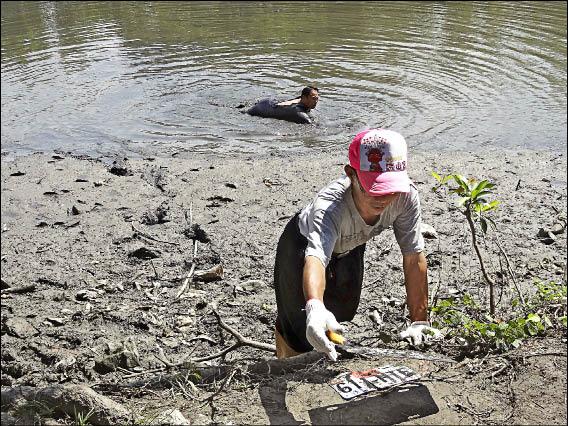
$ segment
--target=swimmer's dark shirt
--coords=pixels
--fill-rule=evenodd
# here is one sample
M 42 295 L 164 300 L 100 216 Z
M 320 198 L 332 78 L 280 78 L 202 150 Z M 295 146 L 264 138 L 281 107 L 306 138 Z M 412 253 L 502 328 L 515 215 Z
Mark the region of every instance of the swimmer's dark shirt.
M 247 111 L 249 115 L 267 118 L 272 118 L 284 120 L 300 124 L 311 124 L 312 120 L 308 114 L 310 110 L 300 103 L 286 106 L 279 106 L 277 100 L 273 99 L 263 99 Z

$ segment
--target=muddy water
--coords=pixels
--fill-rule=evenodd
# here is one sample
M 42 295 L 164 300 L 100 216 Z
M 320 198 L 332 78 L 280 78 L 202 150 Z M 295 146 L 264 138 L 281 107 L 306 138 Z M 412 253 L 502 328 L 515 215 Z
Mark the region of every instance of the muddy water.
M 83 2 L 2 2 L 1 124 L 2 152 L 14 154 L 56 149 L 94 155 L 132 154 L 167 155 L 184 150 L 249 152 L 344 147 L 351 136 L 364 128 L 374 126 L 392 127 L 407 136 L 410 147 L 477 150 L 520 147 L 566 150 L 566 2 L 263 2 Z M 317 126 L 306 126 L 243 115 L 241 107 L 267 96 L 295 97 L 306 83 L 321 88 L 321 100 L 315 112 Z

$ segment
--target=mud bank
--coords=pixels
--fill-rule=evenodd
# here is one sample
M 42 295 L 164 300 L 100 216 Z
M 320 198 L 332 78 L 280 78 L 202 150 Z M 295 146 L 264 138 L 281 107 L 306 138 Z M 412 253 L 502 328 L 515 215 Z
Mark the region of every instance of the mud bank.
M 338 372 L 387 364 L 393 360 L 345 360 L 332 364 L 322 361 L 299 373 L 258 377 L 242 373 L 246 364 L 273 356 L 269 351 L 245 347 L 227 353 L 222 363 L 242 368 L 220 392 L 216 384 L 150 386 L 152 372 L 189 358 L 201 359 L 232 345 L 233 337 L 220 327 L 208 304 L 214 303 L 223 321 L 246 337 L 271 345 L 276 306 L 272 288 L 272 272 L 276 243 L 288 219 L 341 172 L 346 159 L 343 153 L 323 152 L 316 155 L 218 156 L 198 155 L 168 158 L 118 159 L 114 164 L 60 154 L 38 154 L 2 162 L 1 254 L 2 298 L 2 389 L 23 386 L 42 387 L 65 384 L 85 384 L 149 421 L 165 409 L 177 409 L 194 423 L 315 423 L 389 424 L 405 422 L 416 424 L 469 424 L 476 421 L 502 423 L 564 424 L 566 413 L 566 356 L 566 336 L 552 336 L 527 342 L 508 359 L 516 374 L 493 374 L 501 369 L 502 357 L 449 364 L 413 360 L 403 362 L 430 378 L 411 400 L 424 401 L 419 410 L 397 393 L 329 410 L 323 409 L 343 401 L 325 382 Z M 410 153 L 410 174 L 420 190 L 424 223 L 433 226 L 437 237 L 426 239 L 431 297 L 468 290 L 485 303 L 488 297 L 463 217 L 446 196 L 430 191 L 435 182 L 429 172 L 454 172 L 494 182 L 501 205 L 493 217 L 499 228 L 483 245 L 491 273 L 498 277 L 503 267 L 492 238 L 497 238 L 510 260 L 521 289 L 529 295 L 535 279 L 566 282 L 566 155 L 520 151 L 475 153 Z M 384 316 L 383 332 L 394 334 L 405 322 L 404 289 L 400 253 L 390 230 L 367 245 L 364 289 L 358 314 L 348 326 L 350 338 L 362 344 L 377 345 L 378 330 L 369 315 L 375 309 Z M 498 312 L 505 316 L 515 295 L 510 279 L 500 280 Z M 126 386 L 134 379 L 148 379 L 147 385 Z M 221 359 L 206 361 L 216 366 Z

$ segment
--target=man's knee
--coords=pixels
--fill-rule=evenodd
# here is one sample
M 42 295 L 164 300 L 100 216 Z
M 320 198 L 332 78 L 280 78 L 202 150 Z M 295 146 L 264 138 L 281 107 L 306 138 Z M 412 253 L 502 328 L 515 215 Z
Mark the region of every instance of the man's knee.
M 296 351 L 289 346 L 281 334 L 275 329 L 276 353 L 277 358 L 281 359 L 283 358 L 287 358 L 295 356 L 302 353 Z

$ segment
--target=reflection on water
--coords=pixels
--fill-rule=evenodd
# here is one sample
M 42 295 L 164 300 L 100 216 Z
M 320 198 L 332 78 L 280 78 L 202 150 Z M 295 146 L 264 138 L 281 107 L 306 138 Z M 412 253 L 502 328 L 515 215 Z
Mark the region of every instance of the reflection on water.
M 387 2 L 2 2 L 2 128 L 2 151 L 68 150 L 79 153 L 106 154 L 124 151 L 157 155 L 183 150 L 254 151 L 344 146 L 359 129 L 376 126 L 391 127 L 406 135 L 410 146 L 426 149 L 476 149 L 480 147 L 523 147 L 566 150 L 566 2 Z M 307 83 L 320 88 L 321 99 L 315 112 L 319 125 L 307 126 L 243 115 L 237 105 L 250 105 L 264 96 L 294 97 Z

